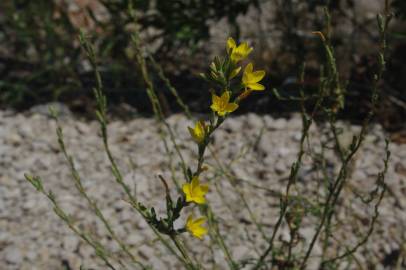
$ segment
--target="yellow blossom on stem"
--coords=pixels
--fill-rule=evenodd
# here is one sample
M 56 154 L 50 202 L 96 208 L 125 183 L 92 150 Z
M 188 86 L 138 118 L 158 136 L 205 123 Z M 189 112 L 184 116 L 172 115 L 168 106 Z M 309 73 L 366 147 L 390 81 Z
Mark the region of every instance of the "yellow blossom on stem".
M 194 178 L 193 176 L 191 183 L 185 183 L 182 187 L 183 192 L 186 196 L 186 202 L 194 202 L 198 204 L 203 204 L 206 202 L 205 195 L 208 191 L 208 185 L 204 184 L 200 184 L 200 182 L 197 176 L 195 176 Z
M 265 75 L 265 71 L 263 70 L 253 71 L 253 64 L 249 63 L 246 67 L 243 74 L 242 83 L 245 87 L 247 89 L 259 91 L 261 91 L 265 89 L 264 85 L 257 83 L 259 82 L 263 79 Z
M 195 237 L 201 239 L 208 233 L 208 230 L 204 227 L 201 225 L 207 220 L 203 217 L 197 218 L 198 219 L 193 219 L 193 215 L 189 215 L 188 219 L 187 217 L 186 227 L 187 231 L 188 231 Z
M 220 116 L 224 116 L 228 113 L 230 113 L 234 111 L 238 108 L 238 104 L 234 103 L 230 103 L 230 95 L 229 91 L 224 91 L 224 92 L 220 97 L 214 94 L 212 96 L 212 104 L 210 108 Z
M 204 121 L 199 121 L 195 124 L 194 128 L 188 127 L 188 129 L 192 137 L 198 144 L 202 143 L 205 138 L 207 131 L 207 127 Z
M 244 42 L 237 46 L 235 41 L 234 39 L 230 37 L 227 41 L 227 50 L 230 55 L 232 62 L 236 63 L 244 59 L 250 54 L 253 49 L 252 47 L 249 47 L 247 42 Z

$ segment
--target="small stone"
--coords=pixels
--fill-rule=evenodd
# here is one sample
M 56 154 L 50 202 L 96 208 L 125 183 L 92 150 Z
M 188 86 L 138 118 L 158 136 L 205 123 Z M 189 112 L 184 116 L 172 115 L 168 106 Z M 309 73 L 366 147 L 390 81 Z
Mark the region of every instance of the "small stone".
M 289 124 L 289 128 L 292 129 L 297 130 L 301 130 L 302 128 L 303 122 L 301 114 L 297 113 L 295 113 L 289 118 L 288 122 Z
M 15 134 L 11 134 L 8 138 L 7 143 L 8 143 L 14 146 L 19 146 L 21 144 L 22 140 L 21 136 L 19 134 L 13 133 Z
M 69 235 L 64 237 L 63 244 L 64 248 L 69 251 L 75 251 L 77 249 L 79 242 L 78 236 L 74 235 Z
M 36 251 L 35 253 L 35 248 L 34 250 L 29 250 L 25 255 L 25 257 L 29 260 L 34 261 L 36 259 L 37 255 Z
M 285 162 L 283 160 L 279 159 L 274 165 L 274 168 L 276 173 L 281 174 L 285 173 L 287 170 L 287 166 Z
M 76 124 L 76 128 L 80 134 L 89 134 L 91 131 L 91 127 L 87 124 L 79 122 L 74 123 Z
M 25 202 L 22 207 L 25 210 L 29 210 L 35 207 L 36 205 L 36 200 L 32 199 L 30 199 L 26 201 Z
M 50 116 L 50 108 L 52 108 L 57 114 L 60 117 L 70 116 L 72 114 L 70 110 L 65 104 L 57 102 L 52 102 L 50 103 L 33 106 L 30 110 L 30 112 L 34 114 L 38 114 L 46 116 Z
M 223 129 L 229 132 L 237 132 L 241 130 L 242 130 L 243 124 L 241 120 L 240 122 L 240 119 L 235 117 L 231 117 L 227 119 L 221 127 Z
M 297 142 L 301 142 L 300 141 L 302 137 L 302 132 L 296 132 L 292 134 L 292 139 Z
M 128 243 L 130 245 L 135 245 L 133 246 L 139 245 L 143 240 L 144 242 L 144 238 L 142 234 L 138 232 L 131 232 L 126 238 L 126 243 Z
M 279 119 L 274 120 L 271 127 L 277 130 L 281 130 L 285 128 L 287 125 L 287 120 L 284 118 L 279 118 Z
M 238 260 L 244 259 L 245 258 L 251 253 L 251 249 L 244 245 L 240 245 L 240 246 L 233 247 L 233 257 Z
M 141 257 L 150 261 L 152 261 L 155 256 L 155 250 L 153 248 L 149 246 L 144 244 L 138 248 L 138 252 Z
M 251 113 L 249 113 L 247 117 L 247 127 L 254 130 L 258 130 L 259 131 L 264 125 L 264 120 L 263 122 L 262 118 L 255 114 Z
M 288 243 L 289 242 L 291 238 L 291 234 L 290 234 L 288 229 L 282 229 L 280 233 L 280 240 L 286 243 Z
M 10 246 L 4 250 L 4 256 L 7 263 L 19 265 L 22 261 L 23 260 L 21 250 L 14 246 Z
M 271 136 L 268 134 L 263 134 L 258 143 L 257 150 L 261 155 L 266 156 L 270 155 L 275 149 Z
M 307 243 L 310 243 L 311 239 L 313 238 L 315 233 L 315 229 L 310 227 L 304 227 L 306 228 L 301 228 L 300 230 L 300 234 L 303 236 Z

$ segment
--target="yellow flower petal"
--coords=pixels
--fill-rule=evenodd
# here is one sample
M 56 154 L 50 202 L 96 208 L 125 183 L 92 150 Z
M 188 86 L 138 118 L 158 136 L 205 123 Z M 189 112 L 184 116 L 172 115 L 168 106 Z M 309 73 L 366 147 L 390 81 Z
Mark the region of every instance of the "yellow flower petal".
M 253 69 L 253 65 L 254 64 L 251 63 L 247 64 L 246 68 L 245 66 L 244 74 L 248 74 L 252 73 Z
M 258 82 L 263 79 L 265 75 L 265 71 L 263 70 L 259 70 L 261 71 L 256 71 L 251 74 L 252 77 L 250 78 L 254 81 L 257 81 Z
M 196 228 L 195 230 L 194 228 L 193 236 L 194 236 L 199 239 L 202 240 L 204 236 L 205 235 L 206 235 L 208 231 L 206 230 L 208 229 L 202 228 Z
M 214 104 L 214 102 L 210 107 L 214 112 L 218 112 L 220 109 L 218 106 L 218 104 Z
M 229 91 L 224 91 L 224 92 L 220 98 L 221 100 L 221 102 L 228 103 L 230 99 L 230 95 Z
M 218 112 L 218 115 L 222 117 L 224 117 L 227 113 L 225 110 L 224 111 Z
M 230 57 L 233 62 L 236 63 L 244 59 L 250 54 L 253 49 L 252 47 L 249 47 L 247 42 L 244 42 L 237 46 L 234 44 L 234 47 L 232 48 Z M 235 41 L 233 42 L 235 43 Z
M 205 196 L 208 191 L 208 186 L 206 185 L 201 185 L 199 180 L 198 177 L 193 177 L 191 183 L 187 183 L 182 186 L 183 191 L 186 196 L 186 202 L 193 202 L 197 204 L 202 204 L 206 203 L 206 201 Z
M 230 113 L 234 111 L 238 108 L 238 104 L 234 103 L 231 103 L 227 104 L 227 105 L 225 109 L 226 112 Z
M 189 194 L 190 192 L 190 184 L 186 183 L 184 185 L 183 183 L 182 189 L 185 194 Z
M 194 220 L 192 215 L 189 215 L 188 219 L 187 217 L 186 228 L 194 237 L 201 239 L 203 239 L 203 236 L 207 234 L 208 232 L 208 230 L 204 227 L 202 226 L 206 219 L 202 217 L 195 220 Z
M 247 89 L 253 90 L 260 91 L 264 90 L 266 88 L 264 86 L 258 83 L 259 82 L 263 79 L 265 75 L 265 71 L 263 70 L 255 71 L 254 73 L 252 63 L 249 63 L 246 67 L 243 74 L 242 83 L 246 88 Z
M 223 117 L 224 116 L 228 113 L 232 112 L 238 108 L 238 105 L 235 103 L 231 103 L 229 102 L 230 98 L 230 92 L 228 91 L 224 91 L 224 92 L 221 96 L 221 97 L 214 98 L 215 95 L 213 95 L 213 104 L 211 105 L 211 109 L 218 114 L 218 115 Z
M 212 94 L 212 102 L 215 104 L 219 103 L 221 100 L 222 99 L 218 96 L 214 94 Z
M 249 83 L 248 88 L 252 90 L 259 91 L 265 90 L 265 88 L 262 84 L 256 83 L 252 83 L 254 84 L 250 84 Z
M 227 46 L 228 50 L 231 50 L 236 47 L 236 43 L 234 39 L 231 37 L 229 37 L 227 41 Z
M 207 193 L 209 188 L 207 184 L 203 184 L 199 186 L 201 187 L 200 188 L 202 192 Z
M 195 127 L 194 128 L 188 127 L 189 132 L 194 140 L 199 144 L 203 142 L 205 138 L 206 134 L 206 124 L 202 121 L 198 121 L 195 125 Z
M 202 217 L 195 219 L 193 222 L 194 225 L 199 226 L 203 224 L 206 220 L 206 218 Z
M 194 196 L 192 199 L 192 201 L 196 203 L 197 204 L 205 204 L 206 202 L 206 200 L 204 196 Z
M 182 186 L 182 190 L 186 196 L 186 200 L 187 202 L 191 202 L 192 200 L 190 185 L 190 184 L 187 183 Z

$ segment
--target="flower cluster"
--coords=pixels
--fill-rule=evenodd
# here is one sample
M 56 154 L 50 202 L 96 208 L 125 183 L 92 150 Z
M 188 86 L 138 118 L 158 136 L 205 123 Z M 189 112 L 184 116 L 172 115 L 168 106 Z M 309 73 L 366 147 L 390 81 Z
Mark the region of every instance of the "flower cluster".
M 221 124 L 228 115 L 238 109 L 240 101 L 245 98 L 253 91 L 261 91 L 265 89 L 264 85 L 260 84 L 265 75 L 265 70 L 254 71 L 253 63 L 248 63 L 245 67 L 241 79 L 236 81 L 243 67 L 240 63 L 247 58 L 253 50 L 246 41 L 238 45 L 233 38 L 229 38 L 226 45 L 227 56 L 223 59 L 216 57 L 210 66 L 210 73 L 201 75 L 205 79 L 217 86 L 217 90 L 211 90 L 212 102 L 210 108 L 213 112 L 208 122 L 201 120 L 196 122 L 194 127 L 188 127 L 192 139 L 198 144 L 199 150 L 199 162 L 198 167 L 190 182 L 183 185 L 182 189 L 187 203 L 206 204 L 205 196 L 208 191 L 208 185 L 200 183 L 199 176 L 202 171 L 203 156 L 211 135 Z M 201 225 L 207 220 L 203 217 L 196 218 L 195 220 L 191 214 L 186 221 L 186 230 L 196 237 L 200 239 L 209 231 Z
M 154 208 L 148 209 L 140 203 L 139 207 L 149 223 L 160 232 L 168 235 L 174 238 L 178 233 L 188 232 L 195 237 L 201 239 L 208 233 L 208 229 L 202 225 L 206 222 L 207 212 L 205 215 L 203 206 L 207 202 L 205 197 L 209 189 L 208 185 L 201 183 L 199 179 L 202 173 L 205 169 L 204 165 L 204 155 L 212 134 L 223 122 L 229 114 L 237 110 L 241 101 L 245 98 L 253 91 L 261 91 L 265 89 L 264 85 L 260 84 L 265 75 L 265 70 L 254 71 L 253 63 L 246 64 L 244 68 L 242 64 L 253 50 L 246 42 L 237 45 L 233 38 L 229 38 L 227 42 L 226 51 L 226 56 L 222 59 L 216 56 L 210 67 L 210 72 L 202 76 L 216 87 L 210 90 L 212 99 L 210 107 L 212 112 L 208 120 L 200 120 L 195 123 L 194 127 L 188 127 L 189 132 L 193 140 L 198 146 L 198 164 L 194 171 L 189 167 L 185 165 L 185 170 L 186 182 L 181 186 L 182 193 L 176 200 L 172 200 L 167 183 L 163 177 L 160 178 L 164 185 L 166 190 L 166 218 L 158 217 Z M 191 205 L 197 205 L 205 216 L 194 218 L 192 213 L 189 215 L 184 228 L 176 229 L 174 225 L 175 221 L 180 217 L 184 208 Z M 242 74 L 239 73 L 244 70 Z
M 208 185 L 204 184 L 201 184 L 197 176 L 195 176 L 190 183 L 186 183 L 181 187 L 186 197 L 186 202 L 188 203 L 205 204 L 206 202 L 205 196 L 208 191 Z M 193 219 L 193 215 L 189 215 L 186 225 L 186 229 L 194 236 L 200 239 L 202 239 L 205 234 L 207 234 L 207 229 L 201 226 L 206 220 L 204 217 L 196 218 L 198 219 Z

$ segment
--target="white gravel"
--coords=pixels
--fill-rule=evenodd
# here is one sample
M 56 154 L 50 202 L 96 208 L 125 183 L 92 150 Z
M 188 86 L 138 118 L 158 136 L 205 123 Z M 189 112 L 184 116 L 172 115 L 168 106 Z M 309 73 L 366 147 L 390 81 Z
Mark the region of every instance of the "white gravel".
M 96 269 L 105 269 L 101 261 L 94 257 L 92 250 L 75 236 L 54 214 L 48 201 L 25 180 L 23 175 L 28 172 L 43 177 L 45 188 L 54 191 L 62 207 L 76 218 L 81 227 L 100 236 L 105 244 L 114 252 L 119 250 L 117 245 L 107 238 L 103 225 L 89 212 L 84 200 L 79 198 L 74 188 L 66 162 L 58 149 L 55 133 L 55 123 L 42 113 L 18 114 L 0 110 L 0 269 L 9 270 L 79 269 L 80 265 Z M 295 160 L 300 135 L 301 123 L 299 116 L 293 115 L 291 119 L 275 119 L 271 117 L 249 114 L 228 119 L 214 137 L 213 148 L 218 158 L 237 178 L 236 187 L 244 193 L 251 208 L 263 225 L 266 233 L 270 235 L 278 215 L 278 192 L 284 190 L 291 163 Z M 97 123 L 75 119 L 69 113 L 62 120 L 68 152 L 73 156 L 87 191 L 95 199 L 116 230 L 139 259 L 157 269 L 181 269 L 179 265 L 156 240 L 143 220 L 123 201 L 124 193 L 114 182 L 99 134 Z M 157 132 L 158 128 L 153 119 L 139 118 L 127 122 L 115 121 L 109 124 L 111 150 L 117 158 L 126 181 L 134 190 L 141 202 L 162 210 L 164 194 L 162 185 L 156 176 L 161 173 L 167 180 L 171 179 L 169 160 L 180 171 L 177 157 L 169 158 L 164 154 L 165 148 Z M 396 262 L 401 263 L 399 252 L 405 252 L 406 226 L 406 145 L 391 144 L 392 158 L 386 179 L 390 189 L 382 204 L 381 213 L 375 232 L 366 246 L 356 253 L 355 258 L 366 269 L 394 269 Z M 209 170 L 202 176 L 202 181 L 210 181 L 208 200 L 220 220 L 226 243 L 232 247 L 232 254 L 236 260 L 257 256 L 257 252 L 264 248 L 265 242 L 250 223 L 248 214 L 233 188 L 218 171 L 214 159 L 209 156 L 208 163 Z M 368 142 L 357 155 L 351 179 L 351 188 L 344 190 L 341 204 L 346 207 L 337 213 L 342 224 L 340 230 L 333 236 L 348 245 L 355 243 L 354 234 L 366 227 L 367 217 L 372 211 L 355 198 L 351 190 L 355 188 L 362 193 L 370 190 L 382 165 L 384 151 L 383 130 L 378 126 L 374 126 L 367 138 Z M 187 162 L 192 161 L 191 166 L 195 166 L 196 149 L 187 131 L 187 126 L 192 124 L 182 115 L 174 115 L 167 119 L 177 133 L 177 139 Z M 299 175 L 298 191 L 311 200 L 318 194 L 316 177 L 310 160 L 306 157 Z M 185 235 L 189 246 L 194 250 L 197 258 L 208 262 L 214 258 L 208 248 L 209 238 L 201 242 Z M 314 234 L 314 226 L 309 226 L 313 219 L 309 217 L 300 233 L 304 239 L 308 239 Z M 214 246 L 214 257 L 219 269 L 226 269 L 226 264 L 219 248 Z M 287 240 L 291 237 L 284 227 L 277 239 Z M 337 171 L 334 155 L 330 153 L 332 171 Z M 310 270 L 320 262 L 316 259 L 311 260 Z M 359 127 L 348 127 L 348 134 L 355 132 Z M 248 240 L 248 236 L 258 242 L 254 245 Z M 318 129 L 314 127 L 311 134 L 318 134 Z M 317 244 L 314 255 L 322 248 Z M 216 193 L 216 186 L 220 189 L 223 195 Z M 332 252 L 336 251 L 336 245 L 332 243 Z M 182 181 L 181 174 L 177 173 L 178 180 Z M 355 263 L 352 269 L 360 269 Z M 174 185 L 170 181 L 170 187 L 174 190 Z M 263 135 L 258 136 L 263 128 Z

